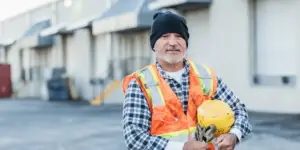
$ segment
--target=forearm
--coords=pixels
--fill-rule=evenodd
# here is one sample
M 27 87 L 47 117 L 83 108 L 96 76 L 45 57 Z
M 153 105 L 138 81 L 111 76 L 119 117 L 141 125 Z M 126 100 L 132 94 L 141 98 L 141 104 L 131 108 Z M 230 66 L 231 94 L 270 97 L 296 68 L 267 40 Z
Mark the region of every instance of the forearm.
M 170 141 L 161 137 L 157 136 L 153 136 L 149 135 L 149 133 L 142 130 L 138 128 L 134 125 L 131 125 L 127 124 L 125 128 L 125 134 L 124 132 L 125 138 L 125 142 L 129 150 L 141 150 L 139 149 L 148 150 L 182 150 L 184 145 L 184 142 L 178 142 Z
M 128 122 L 129 123 L 125 123 L 124 128 L 125 143 L 126 143 L 128 150 L 142 150 L 140 149 L 147 150 L 164 150 L 168 143 L 168 140 L 158 136 L 151 136 L 149 133 L 149 132 L 142 130 L 143 129 L 138 127 L 138 126 Z
M 184 142 L 178 142 L 170 141 L 161 137 L 156 136 L 152 136 L 148 134 L 149 133 L 136 128 L 135 127 L 134 125 L 130 126 L 131 125 L 126 125 L 128 126 L 124 129 L 128 132 L 123 134 L 125 135 L 125 142 L 129 150 L 141 150 L 139 149 L 148 150 L 182 150 L 184 145 Z
M 235 114 L 235 122 L 231 129 L 232 132 L 236 133 L 236 130 L 239 130 L 241 133 L 241 135 L 238 135 L 239 140 L 240 140 L 250 133 L 252 129 L 252 127 L 249 122 L 248 114 L 245 108 L 245 105 L 240 102 L 238 102 L 234 110 Z M 239 134 L 238 132 L 237 134 Z

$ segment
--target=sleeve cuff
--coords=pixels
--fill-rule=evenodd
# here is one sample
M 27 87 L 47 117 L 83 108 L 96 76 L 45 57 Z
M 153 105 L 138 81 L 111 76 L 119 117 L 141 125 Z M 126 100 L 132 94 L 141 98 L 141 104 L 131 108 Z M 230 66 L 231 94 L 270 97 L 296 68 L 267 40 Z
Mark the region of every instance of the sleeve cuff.
M 184 146 L 184 143 L 182 142 L 169 141 L 167 144 L 166 148 L 164 149 L 167 150 L 182 150 Z
M 232 128 L 229 133 L 236 135 L 238 139 L 238 142 L 236 143 L 240 143 L 241 141 L 242 136 L 242 132 L 238 129 L 236 128 Z

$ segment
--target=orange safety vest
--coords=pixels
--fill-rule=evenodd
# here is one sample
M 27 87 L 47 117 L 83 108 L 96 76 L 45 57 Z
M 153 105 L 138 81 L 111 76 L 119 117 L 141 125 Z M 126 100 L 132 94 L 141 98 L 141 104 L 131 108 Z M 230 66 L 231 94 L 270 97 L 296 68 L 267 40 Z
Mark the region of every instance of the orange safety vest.
M 185 142 L 194 134 L 196 130 L 197 120 L 197 108 L 203 101 L 210 100 L 212 96 L 216 91 L 217 83 L 216 75 L 211 69 L 204 65 L 198 65 L 187 59 L 191 66 L 189 77 L 190 81 L 189 85 L 188 106 L 187 114 L 185 114 L 180 100 L 177 96 L 172 90 L 168 83 L 162 78 L 157 69 L 155 64 L 149 65 L 139 71 L 133 73 L 124 78 L 122 87 L 125 94 L 129 83 L 134 78 L 135 78 L 146 98 L 148 103 L 152 118 L 151 125 L 150 134 L 154 136 L 158 136 L 175 141 Z M 211 142 L 209 145 L 211 150 L 215 150 L 214 146 Z

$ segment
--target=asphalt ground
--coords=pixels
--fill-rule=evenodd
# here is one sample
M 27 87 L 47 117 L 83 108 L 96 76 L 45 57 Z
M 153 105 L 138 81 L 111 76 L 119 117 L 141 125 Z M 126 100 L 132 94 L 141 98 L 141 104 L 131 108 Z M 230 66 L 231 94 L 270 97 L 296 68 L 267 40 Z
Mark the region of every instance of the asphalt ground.
M 0 99 L 0 150 L 126 150 L 123 137 L 121 124 L 122 116 L 122 105 L 115 105 L 91 106 L 81 102 L 51 102 L 39 100 L 26 100 Z M 300 115 L 285 115 L 267 114 L 250 112 L 250 120 L 254 130 L 247 138 L 243 140 L 241 144 L 237 146 L 236 150 L 284 150 L 291 149 L 296 150 L 300 149 Z

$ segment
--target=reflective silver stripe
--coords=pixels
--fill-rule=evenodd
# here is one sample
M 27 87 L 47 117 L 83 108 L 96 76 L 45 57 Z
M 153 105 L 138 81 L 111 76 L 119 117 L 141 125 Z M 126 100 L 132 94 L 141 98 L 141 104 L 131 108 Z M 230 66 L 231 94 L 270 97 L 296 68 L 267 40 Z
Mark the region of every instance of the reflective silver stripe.
M 211 81 L 213 80 L 212 76 L 205 67 L 201 65 L 195 64 L 195 66 L 197 70 L 196 72 L 200 73 L 198 75 L 198 77 L 201 81 L 202 79 L 202 81 L 205 86 L 204 85 L 205 89 L 205 95 L 209 95 L 212 90 L 212 88 L 213 86 Z
M 188 141 L 188 134 L 181 134 L 183 135 L 173 137 L 168 140 L 172 141 L 180 142 L 184 142 Z M 190 133 L 193 135 L 194 135 L 194 133 Z
M 157 106 L 161 106 L 164 105 L 164 100 L 163 100 L 161 95 L 160 94 L 158 87 L 159 86 L 159 82 L 154 80 L 156 79 L 155 78 L 151 72 L 151 70 L 150 70 L 152 66 L 150 66 L 146 68 L 141 71 L 141 72 L 144 76 L 145 83 L 144 84 L 147 89 L 149 89 L 150 93 L 148 94 L 150 95 L 153 107 Z

